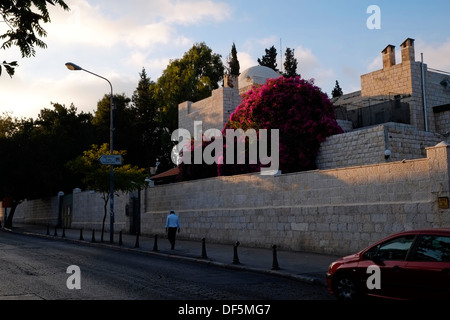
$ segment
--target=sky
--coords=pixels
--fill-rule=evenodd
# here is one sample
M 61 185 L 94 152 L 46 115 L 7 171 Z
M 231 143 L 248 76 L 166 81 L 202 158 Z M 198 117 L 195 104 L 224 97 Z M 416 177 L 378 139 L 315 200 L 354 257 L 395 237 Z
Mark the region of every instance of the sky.
M 15 75 L 11 78 L 4 71 L 0 77 L 0 115 L 7 113 L 18 118 L 37 118 L 42 109 L 52 109 L 52 103 L 59 103 L 69 107 L 72 103 L 79 112 L 94 113 L 101 98 L 110 92 L 110 86 L 105 80 L 83 71 L 69 71 L 65 66 L 65 62 L 72 62 L 111 81 L 114 94 L 124 94 L 131 97 L 139 82 L 139 73 L 144 69 L 149 77 L 156 82 L 171 61 L 182 57 L 194 44 L 204 42 L 215 53 L 221 55 L 225 65 L 234 42 L 237 50 L 241 71 L 258 64 L 257 59 L 265 55 L 265 49 L 275 46 L 278 53 L 278 67 L 281 68 L 286 48 L 293 49 L 298 62 L 298 71 L 304 79 L 314 79 L 316 85 L 329 95 L 338 81 L 345 94 L 360 90 L 360 76 L 382 68 L 381 51 L 389 44 L 396 46 L 397 63 L 401 62 L 399 45 L 407 38 L 415 39 L 416 61 L 423 60 L 431 68 L 450 72 L 450 0 L 413 1 L 395 0 L 317 0 L 313 1 L 293 0 L 268 1 L 257 0 L 65 0 L 71 11 L 65 11 L 60 7 L 50 7 L 51 22 L 42 25 L 48 33 L 42 40 L 48 45 L 45 49 L 37 48 L 35 57 L 22 58 L 18 49 L 14 47 L 0 51 L 0 61 L 18 61 Z M 6 25 L 0 22 L 0 35 L 5 32 Z

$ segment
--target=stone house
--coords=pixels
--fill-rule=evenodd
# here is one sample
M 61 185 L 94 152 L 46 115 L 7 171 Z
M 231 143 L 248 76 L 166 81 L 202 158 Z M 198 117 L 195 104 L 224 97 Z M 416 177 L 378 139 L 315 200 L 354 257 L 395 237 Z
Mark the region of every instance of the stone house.
M 421 158 L 426 156 L 426 148 L 447 140 L 450 128 L 450 73 L 428 68 L 427 64 L 415 60 L 414 39 L 408 38 L 400 45 L 402 62 L 396 64 L 395 57 L 395 46 L 389 44 L 382 52 L 382 69 L 361 76 L 361 90 L 341 96 L 332 100 L 336 108 L 336 113 L 342 128 L 347 132 L 342 135 L 331 137 L 322 145 L 322 151 L 318 159 L 318 168 L 334 168 L 352 165 L 360 165 L 390 161 Z
M 402 62 L 395 63 L 395 45 L 389 45 L 381 51 L 383 64 L 381 69 L 361 76 L 361 90 L 332 99 L 340 125 L 346 133 L 331 137 L 323 144 L 317 162 L 318 169 L 325 169 L 419 158 L 427 156 L 425 149 L 447 139 L 450 132 L 450 73 L 431 69 L 424 63 L 415 59 L 414 39 L 408 38 L 400 45 Z M 189 130 L 192 136 L 196 133 L 212 128 L 222 129 L 230 115 L 241 102 L 241 95 L 255 84 L 263 84 L 267 79 L 281 76 L 271 69 L 263 66 L 255 66 L 243 71 L 237 78 L 226 74 L 223 87 L 213 91 L 211 97 L 195 102 L 187 101 L 179 105 L 179 127 Z M 202 127 L 194 128 L 194 124 Z

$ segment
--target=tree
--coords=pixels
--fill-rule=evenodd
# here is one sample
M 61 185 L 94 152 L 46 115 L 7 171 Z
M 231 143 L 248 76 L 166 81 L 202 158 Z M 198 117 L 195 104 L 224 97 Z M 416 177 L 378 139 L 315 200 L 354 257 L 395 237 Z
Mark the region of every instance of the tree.
M 155 90 L 161 113 L 161 121 L 170 133 L 178 128 L 178 105 L 185 101 L 198 101 L 210 96 L 213 90 L 218 88 L 223 78 L 224 68 L 220 55 L 214 53 L 204 42 L 193 45 L 191 49 L 183 55 L 181 59 L 172 60 L 160 77 L 156 83 Z
M 124 94 L 114 94 L 113 98 L 114 108 L 114 147 L 118 149 L 127 149 L 127 145 L 130 139 L 135 139 L 131 137 L 128 130 L 133 122 L 132 113 L 129 105 L 132 100 Z M 96 110 L 93 118 L 92 123 L 96 131 L 96 137 L 95 144 L 101 144 L 107 141 L 110 141 L 110 120 L 111 105 L 110 94 L 105 94 L 102 99 L 98 101 Z
M 337 80 L 336 79 L 336 83 L 334 89 L 332 91 L 332 97 L 335 98 L 343 95 L 343 92 Z
M 160 129 L 158 101 L 155 98 L 153 90 L 155 83 L 148 77 L 144 67 L 140 75 L 140 79 L 137 87 L 133 94 L 131 101 L 132 101 L 131 109 L 133 121 L 128 131 L 134 136 L 128 142 L 128 154 L 132 159 L 130 162 L 140 167 L 148 169 L 156 166 L 157 159 L 162 157 L 161 151 L 162 135 L 162 130 Z
M 260 59 L 259 57 L 257 60 L 259 64 L 259 65 L 268 67 L 272 69 L 277 72 L 279 71 L 277 68 L 277 61 L 276 63 L 277 57 L 277 51 L 276 49 L 273 45 L 270 49 L 265 49 L 265 55 Z
M 91 123 L 91 115 L 82 113 L 78 114 L 76 109 L 73 105 L 68 108 L 58 103 L 53 103 L 53 109 L 43 109 L 36 120 L 30 119 L 12 119 L 6 115 L 0 122 L 6 123 L 5 134 L 0 135 L 0 174 L 1 178 L 0 191 L 0 199 L 6 198 L 10 199 L 11 209 L 5 225 L 11 228 L 16 207 L 25 199 L 35 199 L 55 195 L 60 191 L 68 192 L 72 190 L 74 185 L 78 184 L 79 180 L 65 168 L 65 163 L 76 156 L 88 146 L 93 134 Z
M 11 135 L 0 136 L 0 174 L 2 181 L 0 185 L 0 199 L 8 199 L 6 207 L 10 208 L 9 213 L 5 222 L 5 227 L 10 228 L 13 226 L 13 219 L 16 208 L 23 200 L 29 198 L 33 195 L 35 184 L 35 177 L 31 169 L 34 166 L 30 160 L 35 150 L 32 149 L 33 145 L 31 142 L 33 123 L 32 119 L 14 120 L 14 133 Z M 41 174 L 38 170 L 37 174 Z
M 228 65 L 228 67 L 227 69 L 230 75 L 240 76 L 240 65 L 239 61 L 237 57 L 237 50 L 235 44 L 236 43 L 233 43 L 230 56 L 229 56 L 227 61 Z
M 110 153 L 109 144 L 105 143 L 100 146 L 96 145 L 92 145 L 91 149 L 83 152 L 83 154 L 74 159 L 67 162 L 66 166 L 75 173 L 82 175 L 82 181 L 85 186 L 102 194 L 102 198 L 104 201 L 104 214 L 102 222 L 102 233 L 101 238 L 103 242 L 104 227 L 107 214 L 107 206 L 110 196 L 110 166 L 100 164 L 99 159 L 102 155 Z M 144 187 L 146 183 L 145 180 L 147 176 L 145 170 L 129 164 L 119 166 L 114 166 L 114 191 L 130 192 Z M 127 152 L 124 150 L 118 151 L 114 150 L 114 154 L 125 156 Z
M 14 45 L 19 47 L 23 59 L 24 58 L 34 56 L 36 52 L 35 47 L 46 48 L 46 44 L 40 38 L 47 36 L 47 32 L 40 24 L 51 22 L 47 4 L 58 5 L 65 10 L 69 10 L 69 8 L 63 0 L 29 0 L 25 1 L 9 0 L 2 0 L 0 3 L 0 15 L 5 25 L 8 29 L 5 33 L 0 35 L 0 39 L 4 41 L 0 47 L 2 49 L 10 48 Z M 0 76 L 2 71 L 2 66 L 5 67 L 7 73 L 12 77 L 15 71 L 17 65 L 17 61 L 8 62 L 4 61 L 0 66 Z
M 0 137 L 6 138 L 12 136 L 16 130 L 16 126 L 17 118 L 12 117 L 10 112 L 4 112 L 0 118 Z
M 35 151 L 37 155 L 41 155 L 43 161 L 35 168 L 46 174 L 42 178 L 40 189 L 49 190 L 48 194 L 52 195 L 60 191 L 69 192 L 73 190 L 73 186 L 79 184 L 79 179 L 66 169 L 65 163 L 79 155 L 84 150 L 90 146 L 95 137 L 95 133 L 92 123 L 92 116 L 90 113 L 78 112 L 76 108 L 73 104 L 69 107 L 58 103 L 52 103 L 52 109 L 48 108 L 42 109 L 34 123 L 33 133 L 36 140 L 35 144 L 39 145 L 39 150 Z M 46 189 L 41 187 L 46 185 Z
M 284 72 L 284 76 L 287 77 L 295 77 L 300 76 L 297 72 L 297 68 L 298 64 L 297 60 L 294 55 L 294 50 L 289 48 L 287 48 L 285 53 Z

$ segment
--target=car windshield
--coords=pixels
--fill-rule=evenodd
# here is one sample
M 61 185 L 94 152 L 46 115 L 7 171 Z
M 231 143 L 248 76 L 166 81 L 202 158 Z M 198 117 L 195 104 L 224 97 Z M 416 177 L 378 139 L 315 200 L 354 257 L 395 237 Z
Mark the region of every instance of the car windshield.
M 372 248 L 366 252 L 363 256 L 364 259 L 372 260 L 372 259 L 376 258 L 384 260 L 405 260 L 408 252 L 414 240 L 415 235 L 410 235 L 406 236 L 403 236 L 389 240 L 378 245 Z

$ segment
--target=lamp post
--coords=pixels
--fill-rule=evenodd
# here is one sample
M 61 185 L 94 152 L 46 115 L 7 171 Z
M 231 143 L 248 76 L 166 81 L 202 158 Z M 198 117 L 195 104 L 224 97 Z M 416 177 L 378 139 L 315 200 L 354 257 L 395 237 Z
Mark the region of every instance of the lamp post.
M 113 151 L 114 149 L 113 145 L 114 119 L 113 92 L 113 88 L 111 82 L 107 79 L 99 75 L 87 70 L 82 68 L 74 63 L 69 62 L 64 65 L 70 70 L 75 71 L 81 70 L 103 79 L 109 83 L 111 89 L 110 102 L 110 155 L 113 155 Z M 110 242 L 113 243 L 114 233 L 114 166 L 112 163 L 110 166 Z

